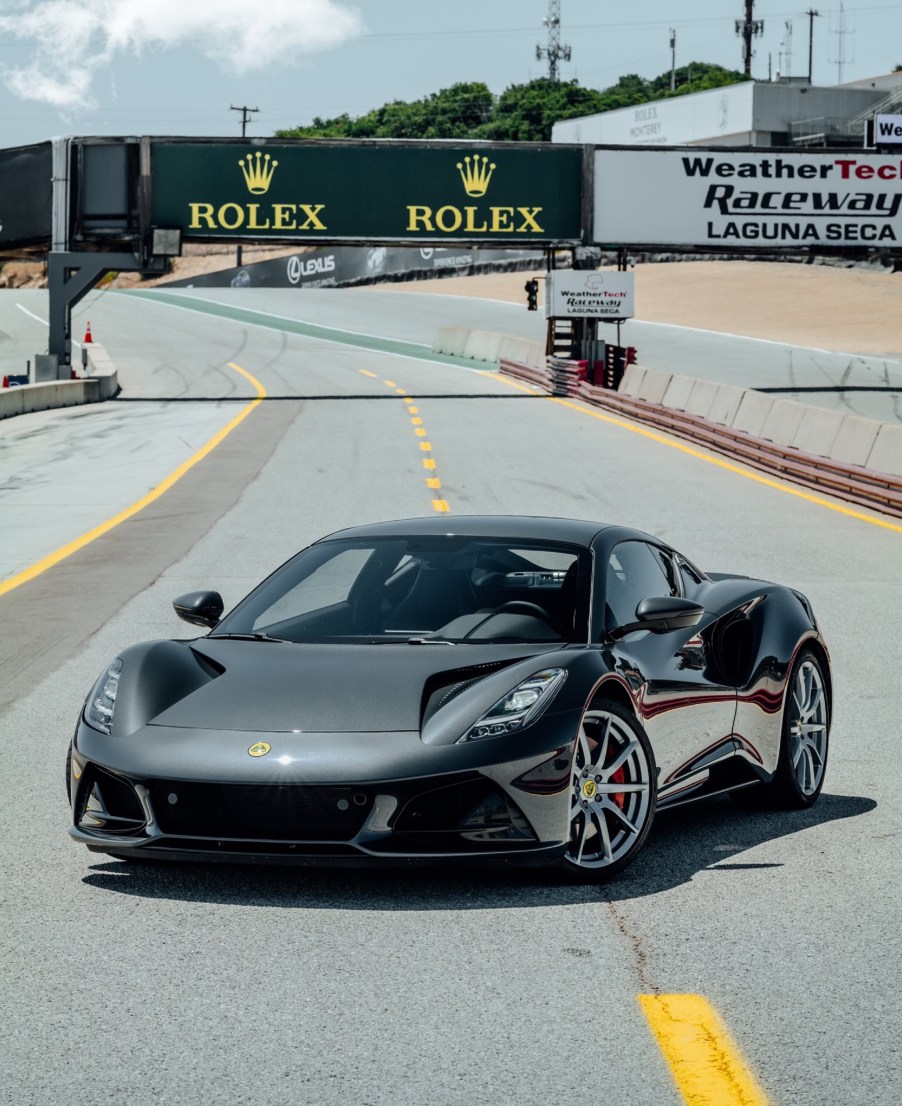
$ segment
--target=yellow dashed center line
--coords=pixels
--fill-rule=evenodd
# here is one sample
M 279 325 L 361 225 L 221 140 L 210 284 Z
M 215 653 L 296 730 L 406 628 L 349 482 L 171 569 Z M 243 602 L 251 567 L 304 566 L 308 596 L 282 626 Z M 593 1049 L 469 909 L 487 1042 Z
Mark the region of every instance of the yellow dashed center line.
M 398 385 L 393 381 L 387 379 L 383 381 L 385 386 L 391 388 L 402 398 L 406 408 L 414 434 L 419 439 L 426 439 L 427 431 L 423 426 L 423 419 L 413 397 L 409 396 L 406 390 Z M 432 492 L 440 492 L 442 488 L 441 480 L 435 475 L 436 465 L 435 459 L 431 456 L 422 457 L 423 467 L 430 475 L 425 478 L 426 487 Z M 439 513 L 450 513 L 450 505 L 444 497 L 434 495 L 431 499 L 433 510 Z M 432 444 L 427 440 L 419 440 L 419 449 L 426 454 L 432 454 Z M 369 376 L 376 375 L 359 370 Z
M 687 1106 L 769 1106 L 768 1099 L 742 1057 L 728 1030 L 712 1006 L 701 995 L 687 994 L 639 995 L 638 1001 L 667 1062 L 675 1082 Z
M 360 374 L 370 378 L 376 379 L 378 374 L 365 370 L 361 369 L 358 370 Z

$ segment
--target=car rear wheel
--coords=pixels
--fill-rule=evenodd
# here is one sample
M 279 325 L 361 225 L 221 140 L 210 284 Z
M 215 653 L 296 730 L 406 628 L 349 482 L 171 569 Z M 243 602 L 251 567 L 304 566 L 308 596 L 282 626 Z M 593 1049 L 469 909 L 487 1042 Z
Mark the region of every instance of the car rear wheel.
M 748 808 L 806 809 L 817 800 L 823 786 L 828 752 L 830 721 L 830 705 L 826 679 L 821 660 L 811 650 L 805 650 L 797 658 L 788 681 L 783 715 L 780 752 L 777 769 L 771 781 L 733 794 L 737 805 Z
M 771 788 L 775 799 L 784 807 L 802 809 L 811 806 L 819 796 L 824 782 L 829 740 L 830 708 L 826 680 L 820 659 L 813 652 L 806 650 L 797 658 L 788 682 L 783 721 L 780 759 Z
M 654 759 L 649 741 L 639 723 L 620 704 L 600 702 L 587 709 L 582 718 L 572 768 L 569 845 L 563 861 L 563 869 L 571 878 L 585 882 L 600 882 L 619 872 L 635 858 L 651 829 L 656 805 Z

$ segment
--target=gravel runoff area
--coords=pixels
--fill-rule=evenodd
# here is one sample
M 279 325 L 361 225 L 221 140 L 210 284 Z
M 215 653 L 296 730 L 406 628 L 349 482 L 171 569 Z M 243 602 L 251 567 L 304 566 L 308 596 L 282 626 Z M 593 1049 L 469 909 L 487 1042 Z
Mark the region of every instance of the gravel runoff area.
M 817 349 L 902 358 L 902 273 L 787 263 L 742 261 L 696 261 L 636 265 L 636 319 L 748 336 Z M 381 284 L 375 287 L 403 292 L 433 292 L 525 303 L 524 282 L 532 275 L 542 277 L 542 271 L 445 278 L 426 281 Z

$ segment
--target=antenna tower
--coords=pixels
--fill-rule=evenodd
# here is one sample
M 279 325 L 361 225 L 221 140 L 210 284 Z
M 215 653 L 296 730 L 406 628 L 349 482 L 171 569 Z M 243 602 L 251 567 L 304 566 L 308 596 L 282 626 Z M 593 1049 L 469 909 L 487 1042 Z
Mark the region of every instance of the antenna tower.
M 544 48 L 540 44 L 536 46 L 536 59 L 541 60 L 548 58 L 548 79 L 553 82 L 559 82 L 559 61 L 569 61 L 571 57 L 571 47 L 560 43 L 560 26 L 561 0 L 549 0 L 547 17 L 543 20 L 543 24 L 547 29 L 547 44 Z
M 792 71 L 792 46 L 793 24 L 791 19 L 786 20 L 784 24 L 785 32 L 783 43 L 783 64 L 781 67 L 781 76 L 791 77 Z
M 837 66 L 837 83 L 841 85 L 843 78 L 843 71 L 848 59 L 846 55 L 845 44 L 845 40 L 846 36 L 855 33 L 846 27 L 844 8 L 842 1 L 839 6 L 838 24 L 831 32 L 837 36 L 837 55 L 835 59 L 831 59 Z
M 754 0 L 745 0 L 745 18 L 735 21 L 736 34 L 743 39 L 744 74 L 751 76 L 751 61 L 753 54 L 752 44 L 754 38 L 764 33 L 764 21 L 753 19 Z

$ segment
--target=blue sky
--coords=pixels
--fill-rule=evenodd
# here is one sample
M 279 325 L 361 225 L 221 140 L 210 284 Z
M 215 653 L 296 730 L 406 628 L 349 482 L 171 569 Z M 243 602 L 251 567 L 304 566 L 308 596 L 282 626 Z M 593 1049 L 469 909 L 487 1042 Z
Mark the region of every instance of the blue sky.
M 495 93 L 548 71 L 535 56 L 535 46 L 545 41 L 546 0 L 356 0 L 268 0 L 255 6 L 244 0 L 0 0 L 0 148 L 39 141 L 60 134 L 238 135 L 241 118 L 230 105 L 258 107 L 247 133 L 267 137 L 277 128 L 343 113 L 358 115 L 391 99 L 416 99 L 461 80 L 486 82 Z M 627 72 L 652 77 L 670 67 L 669 28 L 677 30 L 677 65 L 698 59 L 741 68 L 741 47 L 733 26 L 744 10 L 743 0 L 683 0 L 677 16 L 673 0 L 636 0 L 620 5 L 589 0 L 562 0 L 561 39 L 572 47 L 572 61 L 562 65 L 562 76 L 592 87 L 605 87 Z M 836 84 L 842 55 L 844 81 L 879 75 L 902 63 L 902 4 L 878 0 L 844 0 L 844 24 L 836 1 L 815 20 L 814 82 Z M 762 79 L 783 60 L 787 21 L 792 21 L 791 73 L 807 72 L 808 22 L 803 9 L 777 0 L 757 0 L 754 13 L 766 26 L 757 44 L 752 74 Z

